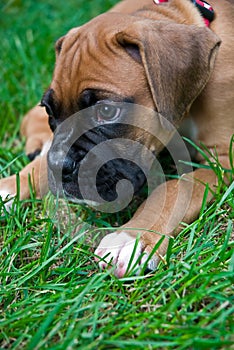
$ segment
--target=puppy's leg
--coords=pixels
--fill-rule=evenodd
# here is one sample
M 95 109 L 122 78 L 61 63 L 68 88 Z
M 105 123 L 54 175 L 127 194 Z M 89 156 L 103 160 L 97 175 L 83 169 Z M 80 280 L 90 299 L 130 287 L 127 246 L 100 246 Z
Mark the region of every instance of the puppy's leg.
M 164 239 L 158 250 L 152 259 L 148 262 L 148 266 L 151 270 L 155 269 L 160 258 L 166 253 L 169 239 L 169 237 L 174 237 L 178 230 L 180 222 L 191 223 L 199 214 L 203 199 L 204 189 L 204 184 L 209 184 L 210 189 L 214 191 L 217 180 L 215 173 L 211 170 L 205 169 L 197 169 L 195 172 L 184 175 L 180 180 L 172 180 L 159 186 L 154 191 L 145 203 L 140 207 L 132 219 L 119 230 L 104 237 L 96 250 L 95 254 L 103 259 L 99 263 L 100 267 L 105 268 L 110 261 L 116 266 L 115 273 L 117 277 L 122 277 L 129 267 L 130 259 L 132 268 L 136 264 L 139 270 L 147 259 L 152 250 L 159 240 L 165 235 Z M 229 167 L 228 157 L 222 157 L 222 165 L 227 168 Z M 138 244 L 136 243 L 138 234 L 140 236 Z M 135 246 L 135 252 L 134 257 L 131 256 Z M 208 200 L 213 197 L 210 191 Z
M 21 132 L 22 136 L 26 137 L 26 147 L 25 145 L 26 153 L 32 162 L 19 172 L 20 190 L 20 194 L 19 192 L 20 199 L 24 199 L 29 198 L 30 194 L 29 183 L 29 176 L 37 197 L 40 197 L 41 195 L 46 193 L 48 187 L 47 182 L 47 168 L 46 155 L 51 142 L 50 140 L 52 135 L 48 122 L 48 116 L 44 107 L 36 106 L 24 116 L 21 126 Z M 17 191 L 16 186 L 16 174 L 0 180 L 0 195 L 3 200 L 14 197 Z M 8 207 L 10 207 L 12 201 L 8 201 Z
M 22 136 L 26 137 L 26 141 L 25 150 L 27 154 L 31 160 L 35 158 L 41 151 L 43 147 L 46 143 L 52 137 L 52 133 L 49 126 L 48 121 L 48 116 L 45 110 L 45 108 L 38 105 L 29 111 L 24 117 L 21 126 L 21 132 Z
M 19 176 L 19 199 L 25 199 L 30 197 L 29 179 L 35 192 L 37 197 L 41 197 L 48 191 L 47 168 L 47 158 L 46 153 L 41 156 L 36 157 L 33 161 L 20 171 Z M 6 204 L 6 207 L 9 208 L 11 207 L 13 198 L 17 192 L 17 179 L 15 174 L 11 176 L 0 180 L 0 195 L 3 200 L 9 199 Z

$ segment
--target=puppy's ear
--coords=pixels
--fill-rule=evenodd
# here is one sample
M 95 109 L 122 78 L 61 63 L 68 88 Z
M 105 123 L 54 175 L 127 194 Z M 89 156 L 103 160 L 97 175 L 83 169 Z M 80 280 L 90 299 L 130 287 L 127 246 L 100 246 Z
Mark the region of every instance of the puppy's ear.
M 206 84 L 212 71 L 217 51 L 220 44 L 220 40 L 212 31 L 205 27 L 201 27 L 155 21 L 146 19 L 130 24 L 127 29 L 117 34 L 117 40 L 125 49 L 131 57 L 141 64 L 143 64 L 156 108 L 162 115 L 175 124 L 177 124 L 189 108 Z
M 65 36 L 60 37 L 56 42 L 55 45 L 56 56 L 58 56 L 60 54 L 62 47 L 62 46 Z

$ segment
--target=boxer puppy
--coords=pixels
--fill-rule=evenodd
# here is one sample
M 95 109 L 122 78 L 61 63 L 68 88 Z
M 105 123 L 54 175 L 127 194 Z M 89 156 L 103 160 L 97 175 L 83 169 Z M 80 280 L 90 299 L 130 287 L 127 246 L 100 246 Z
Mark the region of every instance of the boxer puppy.
M 125 0 L 121 2 L 110 11 L 95 18 L 83 26 L 73 29 L 56 43 L 56 63 L 52 81 L 48 90 L 43 96 L 41 105 L 46 108 L 36 107 L 24 118 L 22 132 L 27 138 L 26 151 L 31 154 L 41 152 L 20 174 L 20 197 L 25 198 L 29 196 L 28 181 L 28 174 L 34 177 L 35 190 L 40 196 L 40 190 L 47 192 L 47 175 L 50 188 L 55 194 L 61 185 L 55 175 L 61 167 L 63 185 L 68 198 L 80 198 L 81 194 L 76 182 L 77 171 L 89 150 L 103 140 L 114 139 L 119 135 L 136 140 L 143 139 L 145 144 L 157 153 L 162 149 L 162 144 L 150 136 L 148 132 L 144 133 L 145 124 L 133 131 L 129 126 L 119 127 L 126 117 L 126 111 L 121 109 L 120 103 L 132 103 L 152 109 L 177 128 L 188 115 L 192 115 L 197 131 L 197 142 L 202 142 L 210 152 L 216 152 L 223 167 L 230 168 L 228 153 L 230 139 L 234 129 L 234 63 L 233 59 L 234 37 L 233 21 L 234 17 L 234 3 L 229 0 L 217 1 L 209 0 L 215 12 L 214 20 L 209 19 L 193 1 L 188 0 L 150 1 Z M 180 221 L 190 223 L 197 217 L 203 200 L 204 184 L 208 184 L 214 191 L 217 180 L 214 172 L 207 168 L 199 168 L 179 179 L 172 180 L 158 186 L 129 222 L 119 230 L 104 237 L 96 251 L 96 255 L 101 267 L 105 268 L 110 261 L 116 266 L 115 275 L 122 278 L 130 265 L 142 266 L 149 256 L 148 267 L 154 270 L 158 261 L 166 252 L 169 238 L 174 236 L 178 230 Z M 114 187 L 120 178 L 126 178 L 132 181 L 136 190 L 142 186 L 145 177 L 137 169 L 126 162 L 108 163 L 102 174 L 103 182 L 97 183 L 97 187 L 105 199 L 112 201 L 114 197 Z M 86 133 L 72 144 L 71 150 L 65 154 L 64 150 L 70 144 L 71 130 L 63 130 L 57 134 L 47 155 L 51 130 L 55 132 L 71 115 L 85 109 L 90 107 L 93 112 L 89 121 L 95 130 Z M 0 180 L 0 194 L 4 197 L 13 196 L 16 192 L 14 176 Z M 161 243 L 155 254 L 151 257 L 151 253 L 157 242 Z M 183 203 L 190 197 L 189 204 L 184 212 Z M 200 154 L 196 158 L 202 163 L 206 163 Z M 204 7 L 211 11 L 208 4 L 203 3 Z M 79 121 L 75 120 L 75 127 L 79 128 Z M 202 2 L 196 1 L 200 7 Z M 49 125 L 46 113 L 49 115 Z

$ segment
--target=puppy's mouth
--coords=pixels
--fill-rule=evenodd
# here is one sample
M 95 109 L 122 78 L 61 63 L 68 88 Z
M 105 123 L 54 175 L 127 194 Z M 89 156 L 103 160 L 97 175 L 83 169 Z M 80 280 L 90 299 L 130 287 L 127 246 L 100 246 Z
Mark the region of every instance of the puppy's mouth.
M 87 153 L 80 162 L 73 158 L 68 154 L 59 168 L 59 162 L 55 163 L 51 162 L 51 159 L 55 160 L 59 155 L 54 152 L 52 147 L 48 155 L 48 172 L 50 189 L 54 195 L 66 196 L 70 200 L 77 202 L 83 201 L 87 203 L 98 203 L 120 201 L 125 201 L 126 198 L 139 192 L 146 180 L 146 175 L 139 166 L 131 160 L 118 157 L 113 155 L 113 159 L 105 161 L 106 159 L 110 158 L 110 154 L 108 155 L 103 152 L 103 156 L 101 159 L 97 154 Z M 75 154 L 79 154 L 78 148 Z

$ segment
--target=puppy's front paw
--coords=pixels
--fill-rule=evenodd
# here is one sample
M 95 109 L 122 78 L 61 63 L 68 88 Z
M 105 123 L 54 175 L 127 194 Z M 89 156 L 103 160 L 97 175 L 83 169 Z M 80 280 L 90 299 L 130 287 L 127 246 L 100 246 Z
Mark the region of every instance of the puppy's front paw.
M 132 271 L 136 274 L 139 274 L 144 266 L 151 270 L 155 270 L 158 263 L 159 259 L 158 257 L 154 255 L 153 258 L 149 259 L 149 255 L 150 253 L 144 245 L 141 239 L 135 238 L 125 231 L 120 232 L 116 232 L 109 234 L 103 238 L 95 252 L 96 257 L 95 260 L 99 262 L 99 266 L 103 269 L 111 265 L 110 264 L 114 266 L 114 273 L 118 278 L 122 278 L 127 272 Z
M 5 209 L 9 212 L 11 208 L 13 203 L 14 198 L 16 194 L 15 181 L 16 183 L 15 177 L 12 176 L 4 179 L 2 179 L 0 181 L 0 196 L 2 200 L 4 203 Z

